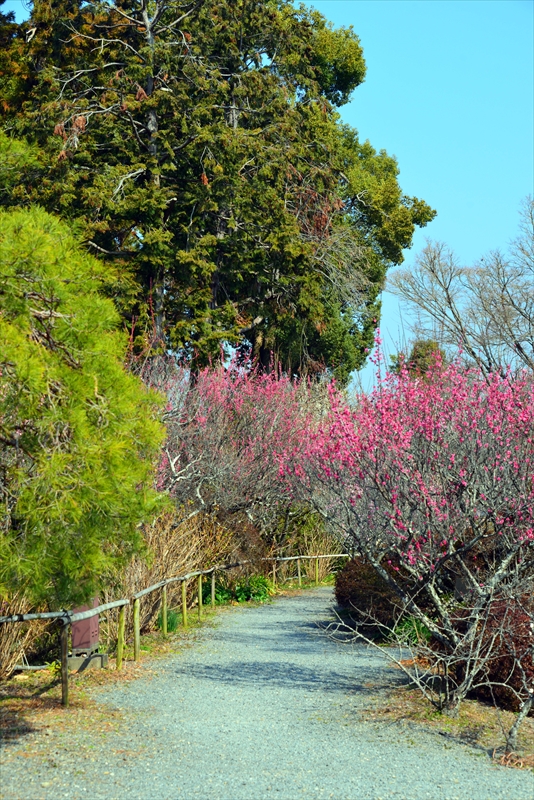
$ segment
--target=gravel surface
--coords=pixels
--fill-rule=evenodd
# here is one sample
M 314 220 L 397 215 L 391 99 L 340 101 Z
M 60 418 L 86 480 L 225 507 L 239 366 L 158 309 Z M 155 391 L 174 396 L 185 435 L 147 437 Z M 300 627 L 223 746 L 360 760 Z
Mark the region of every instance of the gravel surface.
M 121 723 L 110 732 L 85 730 L 73 735 L 49 734 L 46 750 L 39 747 L 43 732 L 6 745 L 0 766 L 4 800 L 47 800 L 89 798 L 112 800 L 172 800 L 202 798 L 209 800 L 320 799 L 357 800 L 396 798 L 449 800 L 534 800 L 534 774 L 495 766 L 484 752 L 402 724 L 367 722 L 363 710 L 379 700 L 378 690 L 401 679 L 377 651 L 337 644 L 326 638 L 316 626 L 316 621 L 327 616 L 332 600 L 332 589 L 320 588 L 297 596 L 280 598 L 268 606 L 239 609 L 220 615 L 216 628 L 204 628 L 195 644 L 181 653 L 153 663 L 150 673 L 136 680 L 93 692 L 98 702 L 120 713 Z

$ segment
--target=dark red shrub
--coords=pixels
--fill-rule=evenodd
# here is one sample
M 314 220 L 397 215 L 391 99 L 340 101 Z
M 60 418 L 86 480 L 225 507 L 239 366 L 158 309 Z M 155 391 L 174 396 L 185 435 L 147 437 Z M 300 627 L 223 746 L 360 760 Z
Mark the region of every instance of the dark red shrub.
M 473 646 L 481 648 L 476 657 L 480 667 L 476 674 L 469 696 L 493 703 L 504 709 L 518 711 L 529 690 L 534 690 L 534 598 L 530 592 L 517 598 L 500 598 L 491 603 L 486 612 L 481 612 L 476 625 L 476 639 Z M 470 669 L 474 654 L 470 643 L 464 641 L 465 655 L 458 651 L 454 671 L 456 682 L 461 683 Z M 451 615 L 452 625 L 462 637 L 473 622 L 473 612 L 471 608 L 464 606 L 455 610 Z M 443 645 L 433 637 L 429 645 L 436 653 L 443 652 Z
M 483 671 L 484 678 L 490 685 L 477 687 L 472 694 L 482 699 L 490 701 L 495 700 L 500 707 L 518 711 L 522 701 L 526 698 L 528 688 L 534 691 L 534 598 L 530 595 L 524 595 L 518 599 L 500 599 L 492 603 L 487 618 L 481 626 L 481 634 L 488 649 L 494 639 L 493 651 Z
M 338 605 L 344 608 L 352 610 L 356 620 L 371 626 L 375 623 L 377 628 L 381 626 L 392 627 L 398 614 L 398 600 L 397 596 L 372 566 L 359 557 L 347 562 L 341 571 L 336 574 L 335 594 Z

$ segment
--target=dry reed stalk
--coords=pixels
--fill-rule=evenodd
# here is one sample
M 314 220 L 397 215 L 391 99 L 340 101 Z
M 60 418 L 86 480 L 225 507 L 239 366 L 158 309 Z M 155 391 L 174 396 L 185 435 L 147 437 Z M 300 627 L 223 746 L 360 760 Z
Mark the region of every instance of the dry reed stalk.
M 22 663 L 25 654 L 31 651 L 32 645 L 41 635 L 50 622 L 39 620 L 23 623 L 5 623 L 0 625 L 0 681 L 9 678 L 16 664 Z M 14 614 L 28 613 L 28 602 L 20 592 L 15 594 L 0 601 L 0 616 L 5 613 Z
M 298 541 L 298 554 L 309 555 L 343 552 L 340 548 L 340 543 L 335 537 L 321 529 L 316 528 L 314 529 L 306 529 L 299 534 Z M 318 566 L 318 576 L 320 581 L 324 580 L 331 572 L 335 559 L 320 558 Z M 306 559 L 301 563 L 302 573 L 308 580 L 313 581 L 315 578 L 315 559 Z
M 106 602 L 122 597 L 131 598 L 133 594 L 166 578 L 205 568 L 230 556 L 233 550 L 232 533 L 211 518 L 199 515 L 183 522 L 176 512 L 171 511 L 162 515 L 143 531 L 148 554 L 147 558 L 135 557 L 121 573 L 109 577 L 101 594 L 101 601 Z M 142 599 L 140 620 L 141 630 L 147 631 L 155 625 L 161 606 L 161 592 L 157 590 Z M 101 619 L 102 634 L 101 639 L 111 649 L 116 642 L 118 630 L 118 614 L 113 611 L 105 619 Z M 168 585 L 168 608 L 179 607 L 181 600 L 181 583 Z M 131 614 L 127 614 L 126 637 L 132 634 Z M 189 593 L 194 594 L 194 587 L 190 586 Z

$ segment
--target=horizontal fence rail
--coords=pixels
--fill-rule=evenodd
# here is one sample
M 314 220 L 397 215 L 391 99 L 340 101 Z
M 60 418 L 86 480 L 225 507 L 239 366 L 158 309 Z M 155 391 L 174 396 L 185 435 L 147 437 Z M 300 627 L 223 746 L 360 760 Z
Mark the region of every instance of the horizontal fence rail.
M 114 601 L 83 612 L 78 612 L 74 614 L 69 613 L 69 624 L 73 622 L 79 621 L 90 618 L 111 609 L 121 607 L 128 605 L 130 601 L 127 599 L 122 599 L 120 600 Z
M 9 616 L 0 616 L 0 623 L 33 621 L 39 619 L 55 619 L 66 618 L 69 612 L 67 611 L 62 611 L 58 612 L 47 612 L 23 614 L 17 614 Z
M 125 607 L 132 604 L 133 608 L 134 650 L 134 661 L 140 660 L 140 600 L 157 590 L 161 590 L 162 630 L 163 635 L 167 635 L 167 586 L 181 581 L 182 626 L 188 628 L 187 581 L 197 577 L 197 600 L 199 621 L 202 617 L 203 600 L 202 589 L 204 576 L 211 575 L 211 605 L 215 606 L 215 577 L 217 572 L 221 572 L 251 564 L 250 559 L 240 562 L 216 565 L 206 569 L 193 571 L 183 575 L 166 578 L 134 594 L 131 599 L 124 598 L 100 605 L 85 611 L 75 613 L 68 610 L 0 616 L 0 623 L 19 623 L 36 620 L 57 620 L 62 624 L 60 637 L 61 647 L 61 666 L 62 704 L 68 707 L 68 643 L 69 629 L 72 623 L 91 618 L 109 610 L 118 608 L 119 612 L 116 669 L 121 670 L 123 661 L 125 622 Z M 301 560 L 315 560 L 315 584 L 319 584 L 318 571 L 319 560 L 350 557 L 346 552 L 335 554 L 324 554 L 261 558 L 262 562 L 272 562 L 272 582 L 276 586 L 276 568 L 278 563 L 296 561 L 299 587 L 302 586 Z
M 74 613 L 67 610 L 56 612 L 48 612 L 25 614 L 18 614 L 0 617 L 0 623 L 11 622 L 22 622 L 40 619 L 56 619 L 63 620 L 68 624 L 90 618 L 111 609 L 128 605 L 130 601 L 127 599 L 122 599 L 101 605 L 83 612 Z

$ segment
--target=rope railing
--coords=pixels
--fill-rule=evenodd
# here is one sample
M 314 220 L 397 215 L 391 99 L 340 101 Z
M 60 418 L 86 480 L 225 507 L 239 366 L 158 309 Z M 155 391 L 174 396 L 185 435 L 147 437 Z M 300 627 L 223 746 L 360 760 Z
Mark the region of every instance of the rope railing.
M 203 577 L 211 574 L 211 606 L 215 605 L 216 572 L 224 571 L 251 564 L 250 559 L 238 563 L 216 565 L 206 569 L 193 571 L 183 575 L 166 578 L 132 595 L 131 599 L 124 598 L 100 605 L 85 611 L 75 613 L 69 610 L 0 616 L 0 623 L 18 623 L 36 620 L 58 620 L 62 624 L 60 637 L 61 647 L 61 665 L 62 705 L 68 706 L 68 647 L 69 629 L 72 623 L 91 618 L 109 610 L 119 608 L 116 670 L 122 670 L 125 636 L 125 608 L 132 600 L 133 612 L 134 646 L 134 661 L 140 661 L 140 599 L 160 589 L 162 593 L 161 602 L 162 633 L 165 637 L 168 632 L 167 586 L 181 581 L 181 602 L 182 624 L 185 630 L 188 626 L 187 581 L 197 577 L 198 619 L 202 620 L 203 606 Z M 324 554 L 261 558 L 262 561 L 273 562 L 272 575 L 273 584 L 276 585 L 277 575 L 276 567 L 279 562 L 296 561 L 299 588 L 302 584 L 301 561 L 315 559 L 315 585 L 319 584 L 319 559 L 350 557 L 346 552 L 337 554 Z

